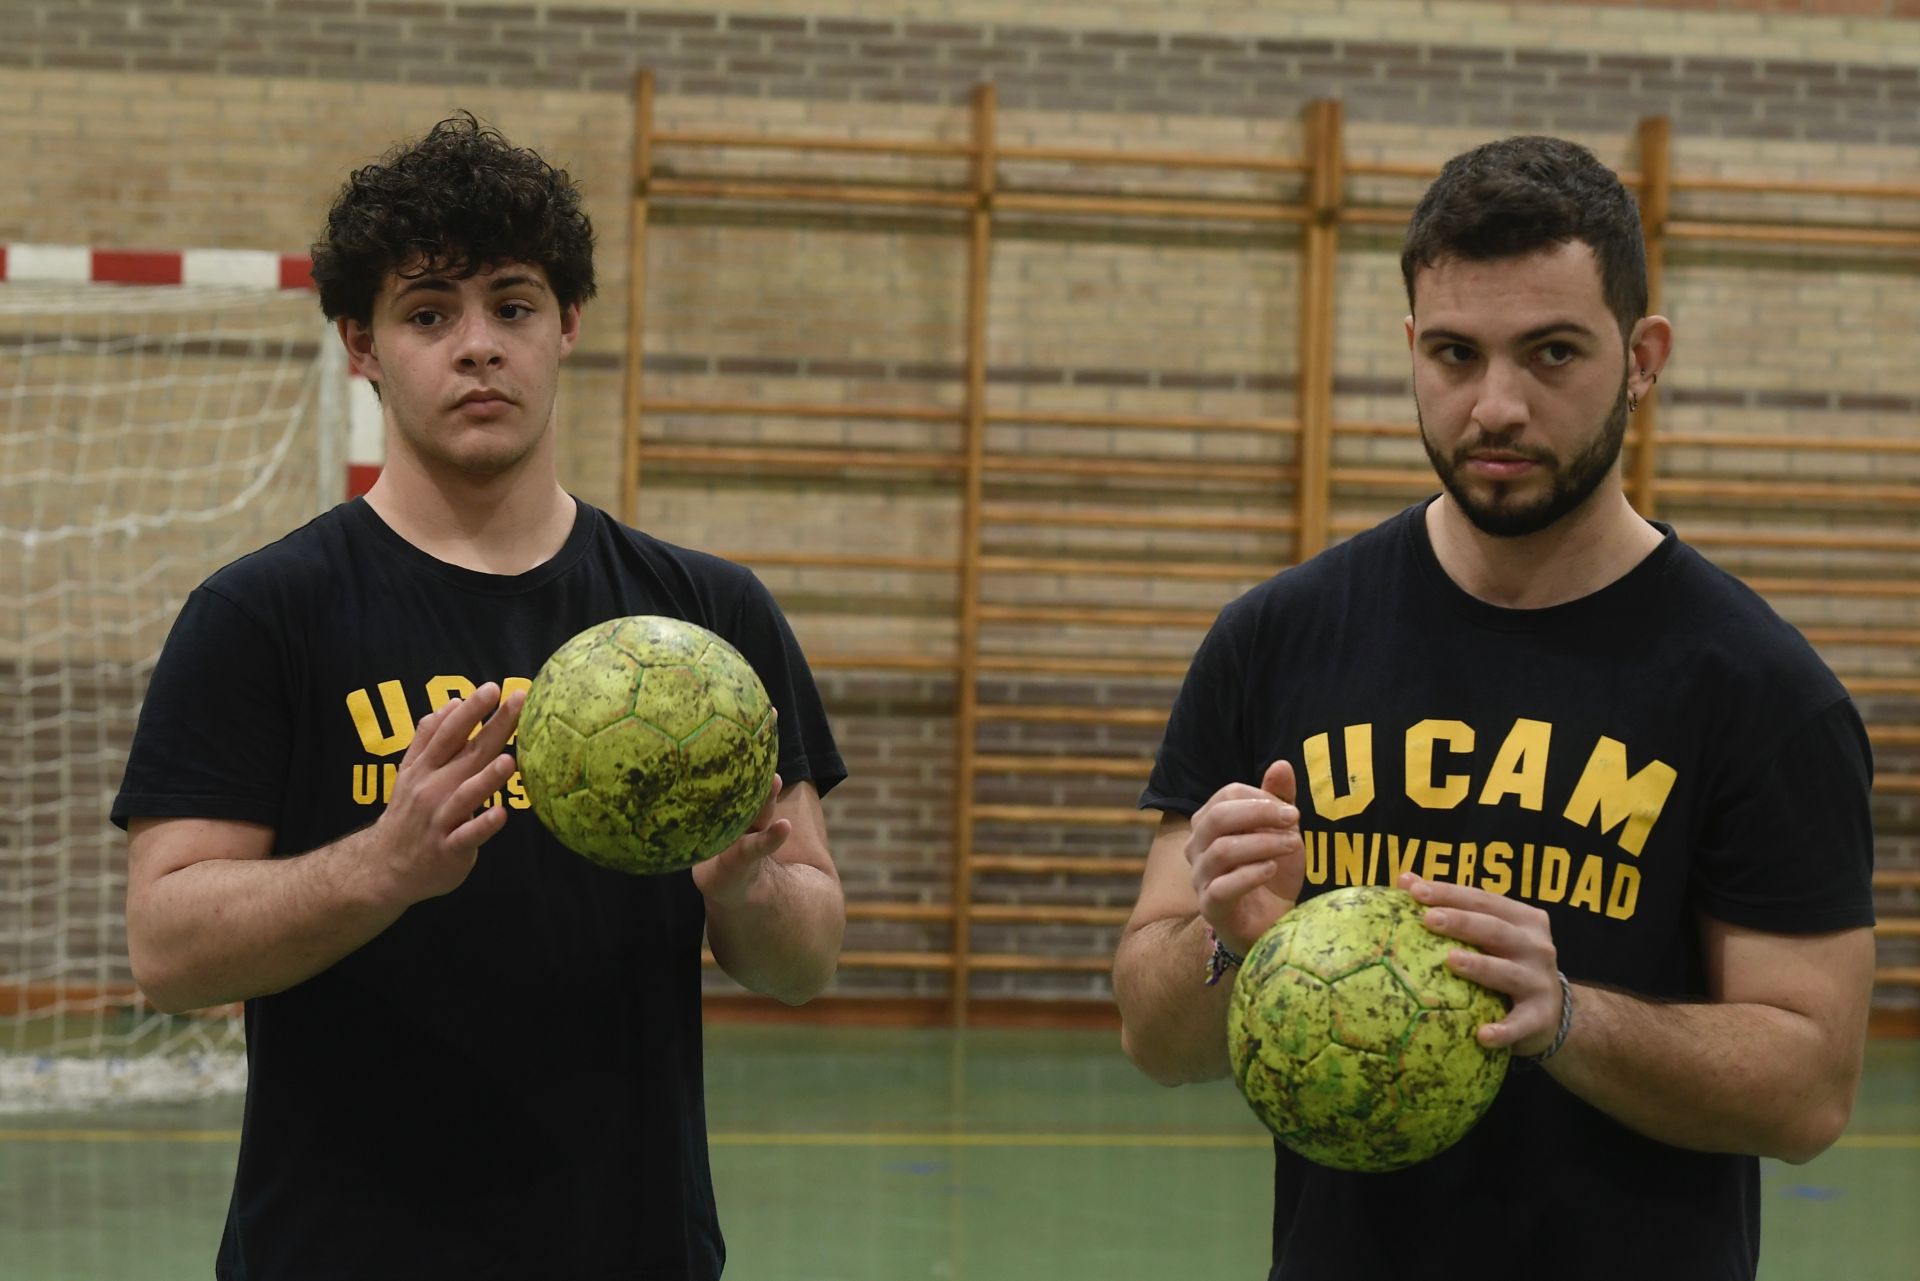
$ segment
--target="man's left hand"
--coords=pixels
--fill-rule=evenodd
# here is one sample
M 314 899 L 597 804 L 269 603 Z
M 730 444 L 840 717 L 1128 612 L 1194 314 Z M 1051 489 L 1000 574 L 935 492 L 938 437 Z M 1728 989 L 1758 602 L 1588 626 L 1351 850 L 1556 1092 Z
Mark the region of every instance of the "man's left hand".
M 1478 1027 L 1479 1043 L 1489 1047 L 1507 1046 L 1517 1055 L 1539 1054 L 1551 1045 L 1560 1027 L 1562 996 L 1550 918 L 1545 911 L 1522 902 L 1474 888 L 1423 879 L 1410 872 L 1402 874 L 1398 884 L 1428 909 L 1423 922 L 1435 933 L 1472 945 L 1480 950 L 1454 949 L 1446 961 L 1451 972 L 1508 997 L 1511 1007 L 1504 1019 Z
M 786 842 L 792 831 L 791 820 L 775 817 L 775 807 L 783 786 L 780 776 L 775 774 L 765 802 L 746 833 L 720 853 L 694 866 L 693 873 L 696 886 L 711 903 L 734 904 L 746 901 L 766 874 L 769 861 Z

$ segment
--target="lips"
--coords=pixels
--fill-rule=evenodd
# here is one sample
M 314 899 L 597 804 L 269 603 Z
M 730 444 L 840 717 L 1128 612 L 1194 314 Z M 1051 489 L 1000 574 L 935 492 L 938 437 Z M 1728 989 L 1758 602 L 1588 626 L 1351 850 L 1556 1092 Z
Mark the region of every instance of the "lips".
M 450 412 L 470 422 L 491 423 L 503 420 L 515 407 L 515 402 L 504 392 L 493 389 L 476 389 L 465 394 L 455 401 Z
M 456 407 L 471 405 L 498 403 L 502 404 L 510 403 L 510 399 L 502 392 L 490 390 L 478 390 L 463 395 L 456 403 Z
M 1515 479 L 1541 464 L 1539 460 L 1523 453 L 1510 450 L 1482 450 L 1469 451 L 1462 459 L 1463 465 L 1473 473 L 1495 480 Z

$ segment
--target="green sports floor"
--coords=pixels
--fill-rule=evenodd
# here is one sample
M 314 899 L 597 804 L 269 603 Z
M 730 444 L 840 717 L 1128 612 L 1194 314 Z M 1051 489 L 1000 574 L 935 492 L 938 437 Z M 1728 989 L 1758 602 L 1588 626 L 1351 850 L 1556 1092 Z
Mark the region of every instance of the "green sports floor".
M 724 1025 L 709 1028 L 710 1125 L 716 1186 L 730 1249 L 728 1277 L 746 1281 L 1164 1281 L 1175 1276 L 1247 1281 L 1264 1275 L 1271 1161 L 1263 1135 L 1229 1083 L 1165 1090 L 1141 1078 L 1121 1056 L 1113 1033 L 834 1029 Z M 0 1119 L 0 1276 L 9 1281 L 170 1281 L 209 1278 L 234 1160 L 239 1104 L 232 1100 L 187 1107 Z M 1916 1281 L 1920 1269 L 1920 1041 L 1874 1041 L 1852 1129 L 1836 1148 L 1804 1167 L 1766 1162 L 1762 1281 Z

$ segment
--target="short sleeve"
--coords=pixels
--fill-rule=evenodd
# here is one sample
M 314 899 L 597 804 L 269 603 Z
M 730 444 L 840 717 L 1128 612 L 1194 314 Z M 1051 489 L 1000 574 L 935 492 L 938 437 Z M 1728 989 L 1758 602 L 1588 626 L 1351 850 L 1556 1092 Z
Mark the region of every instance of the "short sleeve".
M 1195 653 L 1170 714 L 1167 727 L 1138 808 L 1190 816 L 1226 783 L 1245 780 L 1244 721 L 1246 675 L 1241 632 L 1246 614 L 1239 601 L 1222 612 Z
M 727 639 L 739 648 L 760 677 L 777 712 L 780 742 L 778 770 L 784 785 L 810 780 L 822 797 L 847 777 L 847 770 L 838 751 L 818 689 L 799 644 L 771 593 L 757 578 L 749 575 Z
M 144 698 L 121 787 L 111 810 L 112 822 L 124 828 L 132 818 L 198 817 L 279 825 L 291 748 L 288 686 L 282 653 L 267 630 L 221 593 L 202 586 L 190 595 L 167 638 Z
M 1702 913 L 1736 926 L 1779 933 L 1810 933 L 1872 925 L 1872 899 L 1871 750 L 1854 703 L 1843 697 L 1815 715 L 1740 779 L 1729 781 L 1730 794 L 1717 798 L 1716 813 L 1695 856 L 1695 894 Z

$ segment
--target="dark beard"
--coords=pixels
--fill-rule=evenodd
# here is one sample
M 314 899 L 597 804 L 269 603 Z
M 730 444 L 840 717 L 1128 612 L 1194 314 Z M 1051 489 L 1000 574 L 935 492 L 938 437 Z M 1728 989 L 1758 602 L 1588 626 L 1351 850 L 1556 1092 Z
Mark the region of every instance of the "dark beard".
M 1582 505 L 1605 479 L 1620 455 L 1629 419 L 1626 380 L 1623 374 L 1620 391 L 1597 436 L 1585 450 L 1562 467 L 1546 451 L 1501 444 L 1493 437 L 1477 436 L 1456 446 L 1451 460 L 1442 458 L 1425 432 L 1423 419 L 1419 429 L 1423 447 L 1448 494 L 1476 528 L 1492 537 L 1519 538 L 1542 531 Z M 1502 502 L 1498 492 L 1492 501 L 1477 500 L 1456 478 L 1471 451 L 1492 446 L 1515 449 L 1530 460 L 1555 468 L 1553 485 L 1545 495 L 1527 504 Z

